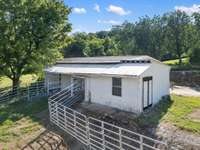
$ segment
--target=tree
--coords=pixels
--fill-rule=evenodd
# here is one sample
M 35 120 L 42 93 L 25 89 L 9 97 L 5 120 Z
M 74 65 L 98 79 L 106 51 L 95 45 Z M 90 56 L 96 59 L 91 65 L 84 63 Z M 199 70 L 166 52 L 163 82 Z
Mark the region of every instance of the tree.
M 105 38 L 103 43 L 104 49 L 105 54 L 108 56 L 116 55 L 120 55 L 120 51 L 118 47 L 118 46 L 114 40 L 108 37 L 106 38 Z
M 200 65 L 200 47 L 196 47 L 198 48 L 194 48 L 191 50 L 190 57 L 190 61 L 193 65 L 194 64 Z
M 84 50 L 84 55 L 87 56 L 103 56 L 107 54 L 104 52 L 104 48 L 103 43 L 104 40 L 96 38 L 97 37 L 91 36 L 88 40 L 86 44 L 87 44 L 87 45 Z
M 189 50 L 185 48 L 188 47 L 184 44 L 186 44 L 186 30 L 190 24 L 190 19 L 188 15 L 184 12 L 179 11 L 175 11 L 175 12 L 168 13 L 164 15 L 164 18 L 166 22 L 165 34 L 168 42 L 167 46 L 169 47 L 167 48 L 173 50 L 171 51 L 176 53 L 175 54 L 178 58 L 179 60 L 179 64 L 182 64 L 182 54 L 186 51 L 188 51 Z
M 151 53 L 150 55 L 160 60 L 161 60 L 162 56 L 166 54 L 167 52 L 168 54 L 168 50 L 164 48 L 166 47 L 165 46 L 164 41 L 165 43 L 164 36 L 164 26 L 165 24 L 163 19 L 161 19 L 163 18 L 159 16 L 155 16 L 151 19 L 151 23 L 150 40 L 150 45 L 151 45 L 150 47 Z
M 200 13 L 195 13 L 193 14 L 194 20 L 194 28 L 191 29 L 193 29 L 193 33 L 191 37 L 190 35 L 190 40 L 192 36 L 194 40 L 193 39 L 194 43 L 193 41 L 192 44 L 190 51 L 190 61 L 193 65 L 194 64 L 200 65 L 200 37 L 199 39 L 200 35 Z
M 4 0 L 0 0 L 0 64 L 1 72 L 12 80 L 13 83 L 13 87 L 19 85 L 20 76 L 26 73 L 27 69 L 30 69 L 31 66 L 36 66 L 35 63 L 39 66 L 43 65 L 43 66 L 53 62 L 58 58 L 62 56 L 58 50 L 60 49 L 66 44 L 68 39 L 67 34 L 71 29 L 71 24 L 69 24 L 67 17 L 71 10 L 59 0 L 14 0 L 10 1 Z
M 117 43 L 119 50 L 120 53 L 125 55 L 136 54 L 137 54 L 137 49 L 135 47 L 135 38 L 134 33 L 135 29 L 134 31 L 135 25 L 132 23 L 128 23 L 130 22 L 125 21 L 122 25 L 114 26 L 111 30 L 109 34 L 111 38 L 115 40 L 115 43 Z
M 63 51 L 64 51 L 64 57 L 80 57 L 84 56 L 84 54 L 83 50 L 85 49 L 86 45 L 86 41 L 88 37 L 89 36 L 85 33 L 75 33 L 72 37 L 71 42 L 65 47 Z

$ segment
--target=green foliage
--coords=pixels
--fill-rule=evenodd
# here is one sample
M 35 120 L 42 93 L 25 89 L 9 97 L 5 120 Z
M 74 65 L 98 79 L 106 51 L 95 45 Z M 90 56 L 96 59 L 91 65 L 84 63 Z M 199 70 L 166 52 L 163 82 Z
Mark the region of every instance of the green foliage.
M 107 36 L 101 35 L 81 33 L 77 33 L 75 34 L 74 34 L 71 40 L 70 44 L 67 45 L 63 50 L 64 55 L 65 57 L 69 57 L 88 56 L 98 56 L 115 55 L 119 55 L 119 50 L 114 40 L 108 37 L 104 39 L 101 39 Z M 100 37 L 102 38 L 98 38 L 98 36 Z
M 179 11 L 175 11 L 167 13 L 161 16 L 155 16 L 151 17 L 147 16 L 141 17 L 138 22 L 133 23 L 125 21 L 122 25 L 114 26 L 112 27 L 111 31 L 102 31 L 95 33 L 79 33 L 72 36 L 72 43 L 67 46 L 64 51 L 65 57 L 78 56 L 90 56 L 125 55 L 149 55 L 160 60 L 170 60 L 177 59 L 176 64 L 172 67 L 185 69 L 194 68 L 190 62 L 194 63 L 190 57 L 191 61 L 184 62 L 183 57 L 198 56 L 196 48 L 200 48 L 200 37 L 200 14 L 196 13 L 189 17 L 186 13 Z
M 192 64 L 196 64 L 200 65 L 200 47 L 196 47 L 198 48 L 194 48 L 190 51 L 192 51 L 190 54 L 190 61 Z
M 35 72 L 42 69 L 46 65 L 53 62 L 57 59 L 61 57 L 61 53 L 58 50 L 67 44 L 67 34 L 71 29 L 70 25 L 68 21 L 67 17 L 71 10 L 62 2 L 58 0 L 52 0 L 48 1 L 44 0 L 15 0 L 9 1 L 5 0 L 1 0 L 0 3 L 0 43 L 0 61 L 1 73 L 7 76 L 13 81 L 13 85 L 18 85 L 19 79 L 21 75 L 30 72 Z
M 187 30 L 190 24 L 190 19 L 188 15 L 186 13 L 178 11 L 173 12 L 169 13 L 168 13 L 164 15 L 164 19 L 165 19 L 167 24 L 165 30 L 167 41 L 169 43 L 167 47 L 169 49 L 171 49 L 171 53 L 174 53 L 175 56 L 179 58 L 179 64 L 183 63 L 182 62 L 181 60 L 182 56 L 183 53 L 188 51 L 189 46 L 186 44 L 189 44 L 186 39 L 187 36 L 186 35 L 188 31 Z
M 99 39 L 95 37 L 92 37 L 86 44 L 86 46 L 84 50 L 84 55 L 87 56 L 100 56 L 105 55 L 103 43 L 103 40 Z

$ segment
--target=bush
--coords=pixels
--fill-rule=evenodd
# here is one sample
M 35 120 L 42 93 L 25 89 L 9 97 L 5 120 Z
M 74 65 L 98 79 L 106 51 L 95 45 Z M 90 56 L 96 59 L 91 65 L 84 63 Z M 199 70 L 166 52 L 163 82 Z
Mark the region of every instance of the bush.
M 190 63 L 195 64 L 200 64 L 200 48 L 193 48 L 190 55 Z

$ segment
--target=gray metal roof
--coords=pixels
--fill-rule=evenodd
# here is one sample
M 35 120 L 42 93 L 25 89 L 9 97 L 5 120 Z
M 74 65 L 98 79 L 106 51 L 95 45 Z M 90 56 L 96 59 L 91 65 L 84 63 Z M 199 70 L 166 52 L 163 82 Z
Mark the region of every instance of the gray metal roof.
M 129 61 L 136 60 L 144 60 L 146 61 L 151 60 L 155 60 L 152 57 L 144 55 L 139 55 L 141 56 L 110 56 L 94 57 L 80 57 L 66 58 L 62 60 L 58 61 L 57 60 L 57 64 L 113 64 L 120 63 L 120 62 L 125 60 Z
M 148 63 L 144 64 L 135 64 L 131 63 L 127 64 L 120 63 L 122 64 L 58 64 L 49 68 L 45 69 L 45 71 L 49 73 L 64 74 L 69 74 L 88 75 L 96 75 L 111 76 L 115 76 L 138 77 L 139 76 L 145 71 L 149 68 L 150 68 L 151 64 Z

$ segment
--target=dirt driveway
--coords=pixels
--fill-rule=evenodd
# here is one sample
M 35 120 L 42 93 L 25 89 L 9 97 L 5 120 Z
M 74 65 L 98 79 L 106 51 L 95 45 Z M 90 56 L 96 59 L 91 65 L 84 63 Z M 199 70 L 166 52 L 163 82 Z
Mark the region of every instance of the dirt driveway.
M 173 94 L 185 96 L 189 96 L 200 97 L 200 88 L 198 89 L 199 88 L 195 88 L 184 86 L 172 86 L 174 87 L 170 89 L 170 93 Z

